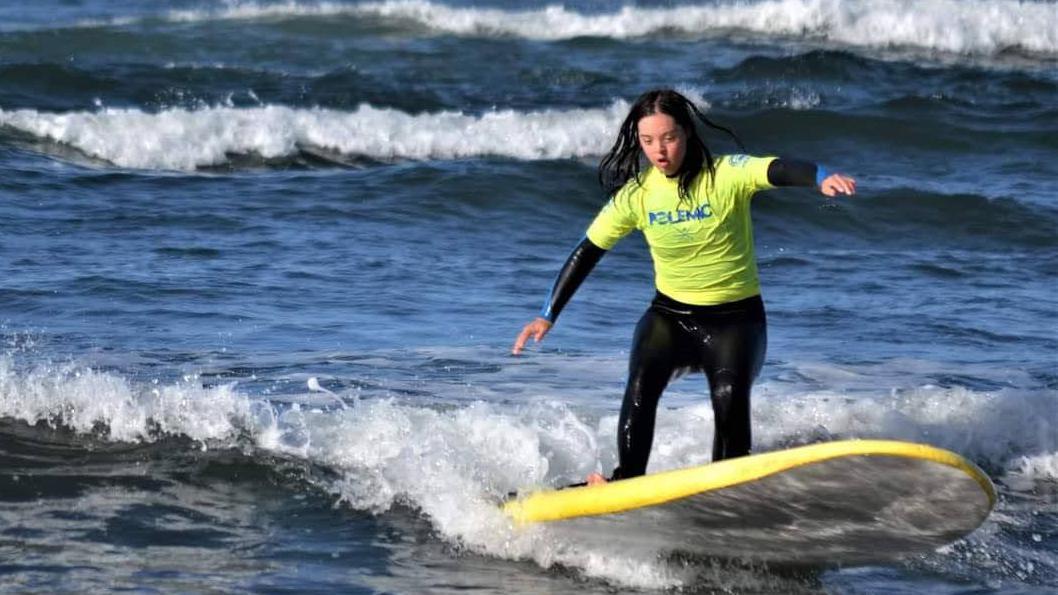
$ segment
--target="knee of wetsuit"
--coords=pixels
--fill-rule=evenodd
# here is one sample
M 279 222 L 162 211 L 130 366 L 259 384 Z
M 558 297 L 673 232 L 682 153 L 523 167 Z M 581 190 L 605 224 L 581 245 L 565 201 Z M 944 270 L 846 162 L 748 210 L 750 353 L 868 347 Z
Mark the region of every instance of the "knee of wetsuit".
M 716 377 L 711 387 L 711 398 L 715 407 L 724 411 L 727 411 L 733 403 L 735 392 L 735 385 L 732 379 L 725 375 Z

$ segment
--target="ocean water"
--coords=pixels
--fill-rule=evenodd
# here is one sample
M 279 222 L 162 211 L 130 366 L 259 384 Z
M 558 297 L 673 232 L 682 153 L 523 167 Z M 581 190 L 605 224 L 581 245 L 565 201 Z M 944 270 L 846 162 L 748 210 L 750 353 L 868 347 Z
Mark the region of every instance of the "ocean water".
M 1001 0 L 730 0 L 703 2 L 482 2 L 414 0 L 276 2 L 44 0 L 0 5 L 0 589 L 10 592 L 454 592 L 1049 593 L 1058 589 L 1058 4 Z M 680 89 L 737 132 L 749 153 L 811 159 L 858 178 L 859 195 L 832 201 L 806 189 L 776 190 L 755 197 L 754 220 L 770 339 L 767 363 L 752 398 L 757 452 L 829 439 L 867 437 L 922 441 L 959 452 L 990 473 L 1001 495 L 994 514 L 976 533 L 937 552 L 886 565 L 795 572 L 644 552 L 596 550 L 541 529 L 514 531 L 494 506 L 511 489 L 560 485 L 615 465 L 615 430 L 632 328 L 654 292 L 643 240 L 631 236 L 604 258 L 545 341 L 517 358 L 508 354 L 516 333 L 537 312 L 563 260 L 603 202 L 594 169 L 633 98 L 656 85 Z M 709 456 L 713 422 L 703 378 L 674 382 L 662 402 L 650 470 L 703 463 Z M 710 140 L 717 153 L 741 151 L 720 136 Z

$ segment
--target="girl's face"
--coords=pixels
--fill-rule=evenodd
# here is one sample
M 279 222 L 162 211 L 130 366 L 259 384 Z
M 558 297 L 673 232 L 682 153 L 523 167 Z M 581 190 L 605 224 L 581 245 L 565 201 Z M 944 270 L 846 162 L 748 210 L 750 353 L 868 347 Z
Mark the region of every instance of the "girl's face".
M 674 175 L 679 170 L 685 155 L 687 138 L 685 132 L 670 115 L 660 113 L 656 113 L 640 119 L 637 125 L 639 143 L 642 150 L 652 164 L 668 176 Z

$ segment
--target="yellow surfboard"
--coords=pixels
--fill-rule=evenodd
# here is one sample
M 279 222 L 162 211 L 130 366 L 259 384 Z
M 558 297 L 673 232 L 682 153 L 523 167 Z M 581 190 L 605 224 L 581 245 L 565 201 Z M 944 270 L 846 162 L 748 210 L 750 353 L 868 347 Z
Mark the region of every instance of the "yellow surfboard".
M 611 482 L 604 485 L 535 492 L 507 502 L 503 508 L 517 526 L 548 522 L 552 530 L 609 546 L 647 547 L 708 557 L 733 558 L 796 564 L 860 564 L 924 553 L 968 535 L 986 519 L 995 503 L 996 491 L 988 476 L 973 463 L 952 452 L 923 444 L 882 440 L 847 440 L 805 446 Z

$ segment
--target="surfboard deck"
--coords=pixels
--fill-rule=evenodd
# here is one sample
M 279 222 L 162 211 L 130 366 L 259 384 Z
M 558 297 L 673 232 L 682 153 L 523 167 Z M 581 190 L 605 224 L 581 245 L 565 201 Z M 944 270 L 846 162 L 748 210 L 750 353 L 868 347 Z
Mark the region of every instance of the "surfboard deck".
M 635 551 L 641 548 L 706 557 L 808 565 L 858 565 L 926 553 L 969 534 L 987 518 L 996 500 L 995 488 L 987 475 L 971 462 L 952 452 L 923 444 L 882 440 L 848 440 L 816 444 L 591 486 L 536 492 L 509 501 L 502 507 L 517 526 L 547 523 L 549 529 L 583 542 Z

